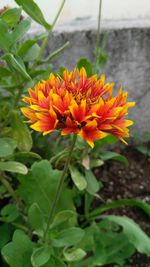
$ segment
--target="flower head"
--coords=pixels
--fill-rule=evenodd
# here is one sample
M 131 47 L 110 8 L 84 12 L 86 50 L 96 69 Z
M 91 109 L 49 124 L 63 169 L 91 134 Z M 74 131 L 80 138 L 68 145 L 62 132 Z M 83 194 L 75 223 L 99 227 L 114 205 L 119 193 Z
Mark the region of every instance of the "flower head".
M 84 67 L 79 70 L 76 67 L 71 73 L 66 69 L 63 73 L 62 79 L 59 75 L 55 75 L 51 73 L 48 80 L 43 80 L 36 84 L 33 89 L 29 88 L 28 91 L 30 96 L 24 97 L 23 101 L 29 106 L 21 108 L 24 115 L 29 119 L 28 122 L 31 123 L 31 128 L 46 135 L 56 130 L 60 130 L 62 135 L 67 135 L 71 133 L 75 133 L 87 141 L 89 145 L 93 148 L 94 144 L 94 140 L 101 139 L 110 133 L 112 134 L 122 141 L 126 143 L 124 138 L 129 136 L 129 131 L 127 127 L 134 123 L 130 120 L 126 120 L 125 117 L 128 113 L 128 108 L 134 106 L 136 102 L 127 102 L 127 92 L 122 92 L 122 87 L 116 96 L 112 95 L 114 84 L 112 83 L 105 83 L 105 76 L 101 75 L 99 79 L 98 79 L 96 74 L 88 78 Z

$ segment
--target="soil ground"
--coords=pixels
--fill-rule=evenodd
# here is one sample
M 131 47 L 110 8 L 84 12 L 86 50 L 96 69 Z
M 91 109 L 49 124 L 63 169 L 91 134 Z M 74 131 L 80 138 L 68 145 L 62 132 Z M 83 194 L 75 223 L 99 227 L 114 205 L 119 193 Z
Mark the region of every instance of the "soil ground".
M 122 163 L 115 161 L 109 161 L 104 164 L 100 169 L 96 169 L 95 171 L 97 178 L 101 180 L 104 186 L 101 192 L 101 197 L 105 202 L 111 200 L 127 198 L 131 198 L 143 200 L 150 204 L 150 163 L 147 158 L 133 147 L 130 146 L 121 152 L 119 148 L 116 148 L 115 152 L 118 152 L 127 157 L 129 164 L 128 166 L 124 166 Z M 143 230 L 150 236 L 150 219 L 140 209 L 136 208 L 128 207 L 116 209 L 108 213 L 119 215 L 125 215 L 131 218 L 140 225 Z M 133 267 L 150 267 L 150 257 L 136 253 L 129 262 L 129 265 Z

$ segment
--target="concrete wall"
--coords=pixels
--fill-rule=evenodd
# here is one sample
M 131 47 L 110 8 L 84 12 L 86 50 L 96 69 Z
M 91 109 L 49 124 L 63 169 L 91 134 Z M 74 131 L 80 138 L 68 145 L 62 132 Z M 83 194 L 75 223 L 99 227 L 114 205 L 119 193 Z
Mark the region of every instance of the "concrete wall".
M 104 35 L 107 36 L 106 46 L 106 50 L 108 54 L 108 61 L 105 67 L 101 71 L 105 73 L 108 81 L 115 81 L 117 89 L 121 84 L 124 89 L 129 91 L 129 99 L 137 102 L 137 106 L 130 110 L 130 116 L 135 122 L 133 129 L 135 131 L 150 131 L 150 20 L 136 21 L 103 21 L 101 39 Z M 49 42 L 49 46 L 47 50 L 48 55 L 64 43 L 69 40 L 70 46 L 65 51 L 52 61 L 56 69 L 63 65 L 71 69 L 76 65 L 77 60 L 81 57 L 87 57 L 94 63 L 94 54 L 96 35 L 96 22 L 82 21 L 82 20 L 70 25 L 64 26 L 58 29 Z

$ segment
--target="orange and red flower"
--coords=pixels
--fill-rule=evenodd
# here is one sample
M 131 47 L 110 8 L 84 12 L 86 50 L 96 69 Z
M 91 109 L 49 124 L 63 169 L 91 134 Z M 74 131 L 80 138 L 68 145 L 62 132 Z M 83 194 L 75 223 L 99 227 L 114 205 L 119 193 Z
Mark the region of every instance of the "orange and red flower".
M 31 123 L 31 128 L 46 135 L 56 130 L 60 130 L 62 135 L 67 135 L 71 133 L 75 133 L 87 141 L 88 144 L 93 148 L 94 144 L 94 140 L 100 139 L 111 133 L 112 134 L 122 141 L 126 143 L 124 138 L 129 136 L 129 131 L 127 127 L 133 124 L 133 122 L 124 118 L 128 113 L 128 108 L 134 106 L 136 102 L 127 102 L 127 92 L 122 92 L 122 88 L 120 88 L 118 95 L 113 97 L 112 92 L 114 84 L 110 83 L 105 84 L 105 76 L 101 75 L 99 79 L 98 79 L 96 74 L 88 78 L 84 67 L 79 70 L 76 68 L 71 72 L 65 70 L 61 79 L 60 75 L 55 75 L 51 73 L 48 80 L 41 81 L 33 87 L 34 89 L 29 88 L 29 96 L 23 98 L 24 102 L 28 104 L 29 107 L 21 108 L 23 114 L 29 119 L 28 122 Z

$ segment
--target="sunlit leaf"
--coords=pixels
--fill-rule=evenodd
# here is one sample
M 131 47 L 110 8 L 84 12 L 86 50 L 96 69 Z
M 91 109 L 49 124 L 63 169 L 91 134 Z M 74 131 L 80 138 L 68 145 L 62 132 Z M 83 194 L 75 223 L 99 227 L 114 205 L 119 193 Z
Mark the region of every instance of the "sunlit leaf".
M 104 163 L 105 162 L 99 159 L 91 159 L 90 164 L 90 168 L 93 168 L 102 166 Z
M 15 0 L 16 3 L 23 8 L 24 11 L 34 20 L 38 23 L 42 25 L 47 29 L 50 29 L 51 27 L 51 25 L 47 23 L 40 9 L 36 3 L 32 0 L 25 0 L 27 1 L 21 0 Z
M 19 162 L 13 161 L 8 161 L 6 162 L 0 162 L 0 170 L 3 171 L 12 172 L 16 173 L 25 174 L 23 175 L 27 174 L 28 170 L 26 166 Z
M 74 248 L 72 249 L 64 250 L 64 251 L 63 253 L 66 260 L 66 261 L 70 262 L 79 261 L 85 257 L 86 255 L 86 253 L 83 249 L 79 248 Z
M 34 152 L 28 151 L 30 152 L 16 152 L 14 155 L 15 159 L 22 159 L 27 161 L 33 158 L 34 159 L 35 159 L 39 160 L 43 158 L 38 154 Z
M 69 168 L 71 176 L 72 179 L 74 183 L 77 187 L 79 190 L 84 190 L 86 188 L 87 184 L 86 180 L 85 179 L 85 178 L 82 173 L 80 173 L 78 169 L 76 167 L 72 166 L 69 167 Z

